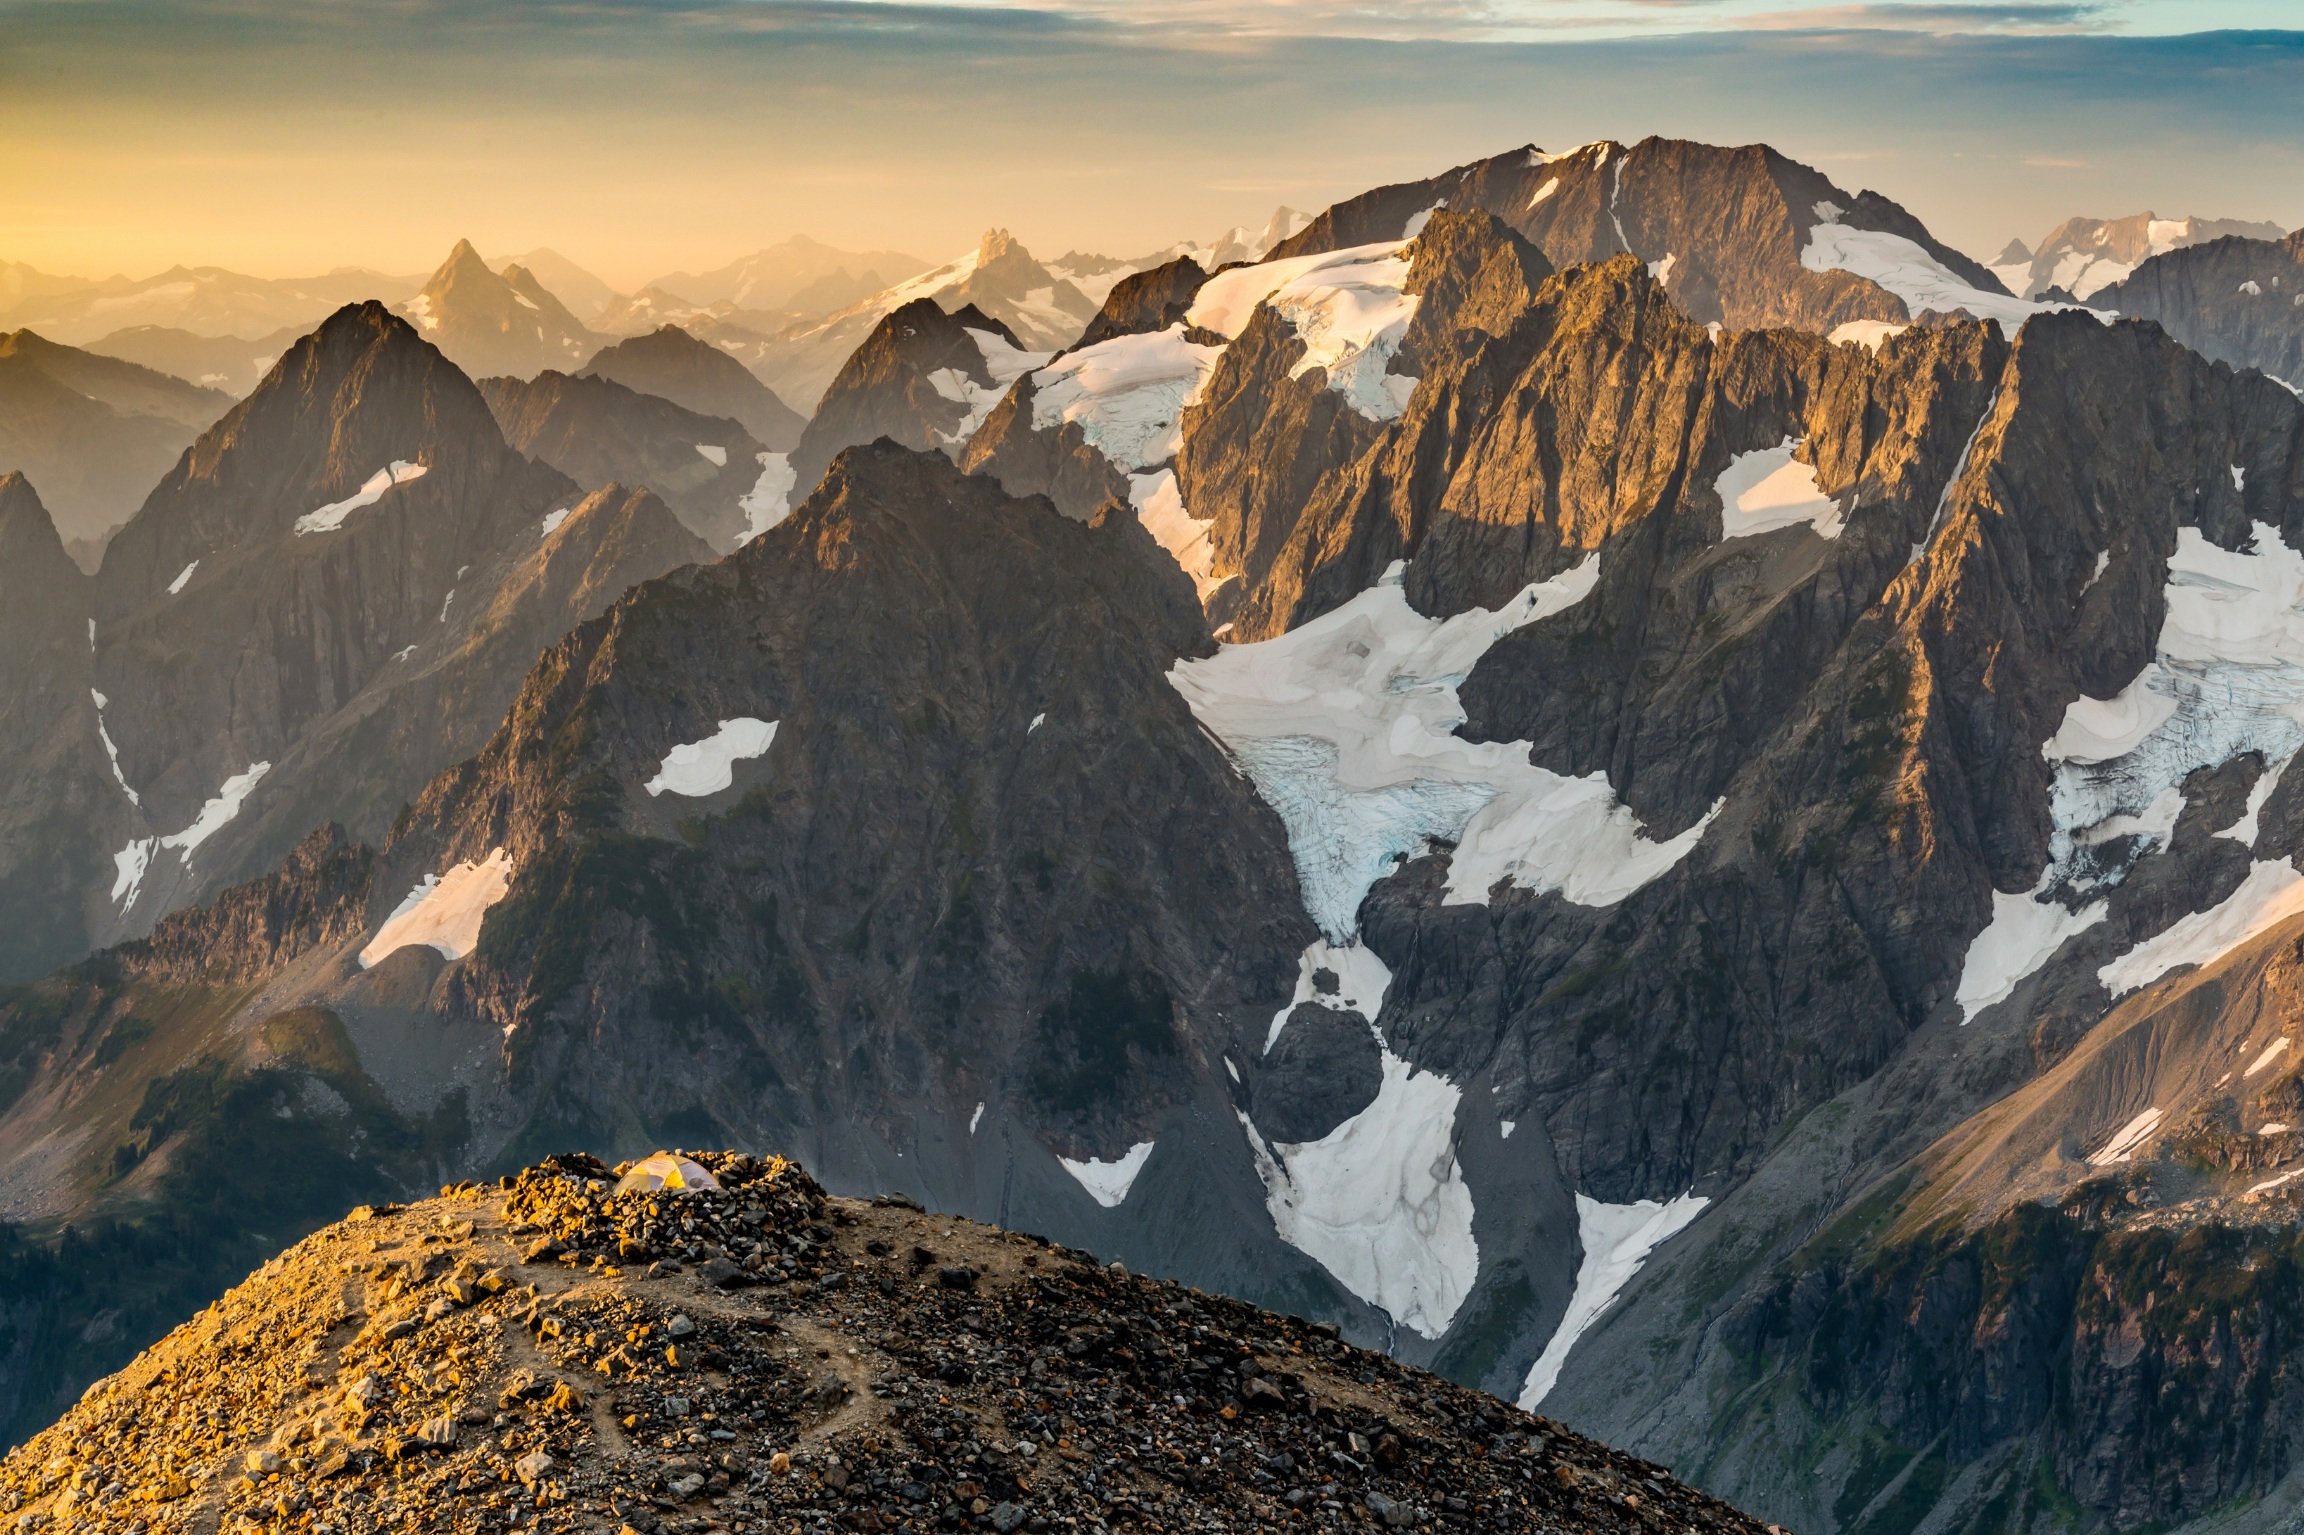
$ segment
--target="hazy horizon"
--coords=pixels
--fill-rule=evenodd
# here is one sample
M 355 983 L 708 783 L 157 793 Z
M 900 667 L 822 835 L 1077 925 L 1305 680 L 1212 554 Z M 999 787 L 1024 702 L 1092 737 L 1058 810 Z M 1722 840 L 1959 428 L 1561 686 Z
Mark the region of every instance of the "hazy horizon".
M 624 292 L 673 270 L 704 271 L 795 234 L 942 263 L 1000 224 L 1044 257 L 1072 248 L 1125 257 L 1439 169 L 1529 142 L 1554 150 L 1601 137 L 1765 141 L 1852 189 L 1875 188 L 1981 259 L 2073 216 L 2194 215 L 2304 224 L 2304 158 L 2281 104 L 2304 98 L 2304 31 L 2171 33 L 2181 20 L 2248 26 L 2280 12 L 2270 3 L 1761 5 L 1757 0 L 1506 0 L 1391 7 L 1310 0 L 1164 0 L 1120 13 L 1109 0 L 1058 6 L 862 4 L 831 0 L 599 0 L 452 8 L 423 0 L 355 12 L 308 12 L 269 0 L 162 6 L 151 0 L 0 0 L 0 256 L 58 276 L 142 278 L 179 264 L 290 278 L 356 265 L 394 274 L 429 273 L 459 237 L 493 258 L 548 246 Z

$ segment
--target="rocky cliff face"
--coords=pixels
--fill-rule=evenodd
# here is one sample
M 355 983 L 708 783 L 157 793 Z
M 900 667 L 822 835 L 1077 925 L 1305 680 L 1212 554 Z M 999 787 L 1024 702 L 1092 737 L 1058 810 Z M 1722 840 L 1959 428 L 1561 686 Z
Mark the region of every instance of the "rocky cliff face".
M 546 1529 L 576 1528 L 579 1507 L 658 1533 L 694 1517 L 785 1527 L 1026 1529 L 1189 1520 L 1196 1529 L 1253 1531 L 1319 1507 L 1377 1528 L 1642 1530 L 1652 1526 L 1758 1535 L 1760 1526 L 1648 1466 L 1441 1380 L 1348 1347 L 1303 1322 L 1097 1264 L 1089 1253 L 884 1201 L 831 1200 L 796 1165 L 705 1153 L 712 1189 L 612 1194 L 611 1170 L 587 1158 L 560 1158 L 484 1192 L 467 1185 L 413 1207 L 371 1206 L 290 1250 L 149 1351 L 0 1467 L 0 1495 L 20 1520 L 169 1530 L 290 1510 L 347 1529 L 387 1529 L 404 1514 L 445 1529 L 492 1528 L 509 1514 Z
M 2304 260 L 2304 230 L 2280 240 L 2228 237 L 2154 256 L 2124 280 L 2098 290 L 2090 301 L 2099 307 L 2161 324 L 2174 337 L 2210 358 L 2257 369 L 2297 387 L 2304 380 Z
M 797 446 L 805 421 L 730 355 L 669 323 L 598 351 L 582 368 L 581 374 L 608 379 L 644 394 L 656 396 L 704 416 L 734 419 L 756 438 L 766 452 L 789 453 Z
M 21 473 L 0 474 L 0 651 L 9 661 L 0 671 L 0 718 L 9 726 L 0 742 L 0 769 L 15 788 L 0 802 L 0 976 L 37 976 L 84 949 L 83 905 L 104 871 L 103 838 L 124 820 L 108 782 L 90 686 L 91 660 L 87 632 L 87 579 L 67 556 L 55 525 L 31 484 Z

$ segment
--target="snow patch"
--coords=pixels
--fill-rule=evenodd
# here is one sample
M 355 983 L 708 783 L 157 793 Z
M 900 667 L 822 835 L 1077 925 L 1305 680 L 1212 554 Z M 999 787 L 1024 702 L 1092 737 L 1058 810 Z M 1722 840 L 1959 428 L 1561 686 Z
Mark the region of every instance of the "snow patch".
M 2242 1073 L 2243 1080 L 2249 1079 L 2270 1068 L 2288 1049 L 2291 1043 L 2289 1038 L 2281 1037 L 2266 1047 Z
M 216 794 L 205 801 L 191 823 L 172 835 L 137 839 L 115 855 L 116 879 L 110 896 L 125 911 L 134 905 L 152 861 L 161 849 L 176 852 L 183 867 L 189 870 L 196 850 L 236 817 L 249 795 L 270 769 L 270 762 L 256 762 L 241 773 L 227 778 Z
M 547 540 L 565 523 L 571 512 L 572 508 L 561 508 L 550 513 L 541 521 L 541 538 Z
M 957 448 L 972 437 L 1017 378 L 1048 363 L 1050 353 L 1032 352 L 1010 346 L 999 334 L 969 327 L 966 331 L 976 345 L 991 382 L 986 386 L 958 369 L 941 369 L 929 375 L 928 382 L 944 397 L 966 407 L 962 419 L 951 432 L 939 434 L 947 448 Z
M 2231 839 L 2253 848 L 2259 835 L 2259 820 L 2261 812 L 2293 758 L 2265 767 L 2251 787 L 2242 815 L 2231 825 L 2213 833 L 2218 837 Z
M 2022 980 L 2042 967 L 2069 938 L 2103 920 L 2108 911 L 2101 903 L 2074 912 L 2046 894 L 2046 874 L 2034 891 L 2015 894 L 1992 891 L 1993 918 L 1968 948 L 1956 993 L 1964 1025 L 1984 1009 L 2005 1000 Z
M 719 467 L 724 467 L 727 462 L 727 451 L 724 446 L 707 444 L 694 444 L 695 450 L 708 461 Z
M 1825 539 L 1837 539 L 1843 530 L 1845 509 L 1818 489 L 1814 467 L 1793 457 L 1799 441 L 1788 436 L 1776 447 L 1734 455 L 1715 485 L 1723 505 L 1723 539 L 1752 536 L 1806 523 Z
M 768 750 L 775 737 L 779 722 L 747 717 L 721 720 L 714 734 L 694 742 L 675 745 L 663 758 L 658 774 L 643 786 L 651 798 L 669 792 L 688 797 L 703 797 L 728 789 L 733 783 L 733 762 L 760 757 Z
M 1184 507 L 1176 477 L 1171 468 L 1130 475 L 1130 500 L 1141 524 L 1192 579 L 1202 604 L 1227 580 L 1213 575 L 1214 555 L 1210 523 L 1192 518 Z
M 427 465 L 404 460 L 395 460 L 368 478 L 354 495 L 318 508 L 296 520 L 292 529 L 299 536 L 336 530 L 351 513 L 375 504 L 389 489 L 422 477 L 429 470 Z
M 1532 196 L 1524 212 L 1533 210 L 1558 192 L 1560 185 L 1560 178 L 1554 177 L 1544 182 Z
M 2190 914 L 2106 964 L 2097 973 L 2114 997 L 2122 996 L 2181 966 L 2207 964 L 2304 909 L 2304 881 L 2289 859 L 2256 861 L 2235 891 L 2209 910 Z
M 1650 1253 L 1689 1224 L 1710 1201 L 1691 1192 L 1667 1203 L 1645 1200 L 1625 1205 L 1607 1205 L 1580 1193 L 1576 1195 L 1579 1242 L 1583 1255 L 1567 1310 L 1527 1376 L 1517 1405 L 1532 1413 L 1556 1385 L 1571 1348 L 1643 1266 Z
M 2135 1116 L 2101 1148 L 2086 1159 L 2090 1166 L 2104 1167 L 2129 1162 L 2134 1153 L 2159 1125 L 2163 1117 L 2163 1110 L 2150 1106 Z
M 1830 332 L 1828 339 L 1831 344 L 1859 344 L 1876 355 L 1886 340 L 1909 329 L 1909 324 L 1872 320 L 1856 320 L 1842 323 Z
M 474 950 L 486 911 L 506 895 L 513 866 L 506 850 L 498 846 L 481 863 L 459 862 L 442 875 L 427 874 L 393 911 L 357 957 L 359 967 L 366 970 L 400 948 L 427 944 L 452 961 L 462 959 Z
M 1382 960 L 1356 940 L 1338 945 L 1322 939 L 1310 944 L 1300 957 L 1298 978 L 1290 1001 L 1276 1013 L 1268 1028 L 1263 1050 L 1268 1055 L 1295 1009 L 1308 1002 L 1341 1013 L 1356 1013 L 1372 1024 L 1379 1016 L 1392 974 Z M 1333 989 L 1323 992 L 1315 980 L 1323 970 L 1333 977 Z
M 1676 254 L 1669 252 L 1659 261 L 1647 263 L 1648 274 L 1660 285 L 1668 287 L 1670 275 L 1676 263 Z
M 984 1113 L 986 1105 L 981 1100 L 976 1106 L 970 1118 L 968 1129 L 969 1133 L 972 1137 L 977 1130 Z
M 1087 1160 L 1081 1161 L 1060 1157 L 1058 1161 L 1102 1208 L 1116 1208 L 1124 1201 L 1154 1148 L 1155 1142 L 1145 1141 L 1134 1145 L 1118 1158 L 1110 1161 Z
M 176 595 L 181 593 L 189 582 L 201 561 L 195 559 L 185 566 L 166 588 L 167 595 Z
M 1045 720 L 1046 716 L 1045 712 L 1035 714 L 1027 728 L 1028 735 L 1038 729 Z
M 1386 1047 L 1382 1051 L 1382 1081 L 1375 1101 L 1316 1142 L 1270 1144 L 1241 1116 L 1266 1193 L 1267 1208 L 1282 1239 L 1314 1259 L 1351 1292 L 1429 1339 L 1445 1333 L 1471 1289 L 1479 1271 L 1472 1196 L 1454 1152 L 1453 1129 L 1461 1092 L 1443 1076 L 1417 1070 Z
M 128 782 L 121 767 L 118 749 L 109 734 L 103 714 L 108 702 L 104 694 L 92 688 L 91 694 L 97 713 L 97 725 L 100 741 L 106 753 L 114 778 L 133 805 L 141 806 L 140 797 Z M 95 623 L 90 620 L 91 648 L 94 644 Z
M 1487 649 L 1513 630 L 1573 606 L 1591 593 L 1601 568 L 1596 553 L 1569 571 L 1531 586 L 1496 611 L 1477 609 L 1443 620 L 1418 615 L 1405 600 L 1402 562 L 1349 603 L 1284 635 L 1175 665 L 1169 679 L 1283 820 L 1309 915 L 1335 945 L 1350 943 L 1363 894 L 1398 863 L 1439 840 L 1455 843 L 1445 902 L 1482 905 L 1499 882 L 1555 892 L 1580 905 L 1610 906 L 1670 869 L 1694 847 L 1719 806 L 1667 842 L 1650 841 L 1637 818 L 1617 801 L 1602 772 L 1572 779 L 1531 764 L 1528 743 L 1469 742 L 1454 733 L 1465 720 L 1456 689 Z
M 791 493 L 795 487 L 796 474 L 790 464 L 788 453 L 764 452 L 757 456 L 762 472 L 751 489 L 740 500 L 739 506 L 748 520 L 739 543 L 748 543 L 779 523 L 789 514 Z

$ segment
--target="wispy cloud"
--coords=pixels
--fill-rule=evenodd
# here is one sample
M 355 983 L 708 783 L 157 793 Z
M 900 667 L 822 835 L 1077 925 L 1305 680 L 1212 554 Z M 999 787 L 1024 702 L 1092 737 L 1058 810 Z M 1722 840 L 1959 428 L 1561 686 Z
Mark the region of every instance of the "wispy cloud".
M 2048 34 L 2107 30 L 2117 18 L 2112 6 L 2099 3 L 2032 3 L 2020 0 L 2003 3 L 1907 3 L 1891 0 L 1887 3 L 1817 4 L 1738 14 L 1736 24 L 1758 30 L 1882 30 L 1922 32 L 1939 35 L 2012 33 Z

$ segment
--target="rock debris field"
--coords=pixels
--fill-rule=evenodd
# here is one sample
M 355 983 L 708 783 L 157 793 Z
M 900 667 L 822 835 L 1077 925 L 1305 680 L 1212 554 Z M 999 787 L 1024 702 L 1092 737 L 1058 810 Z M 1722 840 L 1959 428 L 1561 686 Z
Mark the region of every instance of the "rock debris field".
M 1752 1531 L 1767 1528 L 1635 1461 L 1482 1394 L 1341 1343 L 1326 1329 L 1125 1271 L 1040 1239 L 922 1212 L 905 1201 L 832 1199 L 791 1162 L 703 1152 L 721 1188 L 614 1194 L 615 1171 L 586 1156 L 560 1156 L 494 1186 L 461 1185 L 413 1206 L 365 1208 L 302 1242 L 136 1359 L 0 1465 L 0 1531 L 470 1531 L 729 1532 L 1410 1529 L 1485 1531 Z

